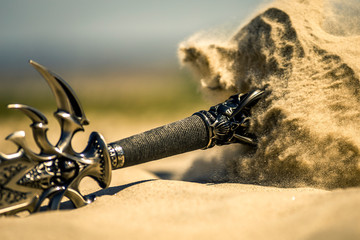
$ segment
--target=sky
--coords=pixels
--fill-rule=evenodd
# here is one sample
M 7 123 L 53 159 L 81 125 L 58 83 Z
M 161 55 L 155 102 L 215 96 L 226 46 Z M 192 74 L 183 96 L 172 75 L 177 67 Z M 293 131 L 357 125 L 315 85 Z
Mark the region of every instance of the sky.
M 59 69 L 83 70 L 107 66 L 118 68 L 152 65 L 177 65 L 177 48 L 179 43 L 199 31 L 217 28 L 234 28 L 254 13 L 255 10 L 265 2 L 264 0 L 199 0 L 195 1 L 185 0 L 134 0 L 130 1 L 116 0 L 63 0 L 59 1 L 51 0 L 0 0 L 0 28 L 1 32 L 0 47 L 0 75 L 23 71 L 29 67 L 27 63 L 30 58 L 46 66 L 55 66 Z

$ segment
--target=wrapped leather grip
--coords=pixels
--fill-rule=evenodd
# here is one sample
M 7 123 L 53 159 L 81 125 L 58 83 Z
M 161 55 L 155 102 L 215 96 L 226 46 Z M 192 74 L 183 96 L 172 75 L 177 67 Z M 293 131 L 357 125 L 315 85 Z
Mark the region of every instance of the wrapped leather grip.
M 208 128 L 202 118 L 196 115 L 192 116 L 179 121 L 168 124 L 121 140 L 110 144 L 115 149 L 117 144 L 123 149 L 124 159 L 124 165 L 121 167 L 126 167 L 174 155 L 199 149 L 205 148 L 209 142 L 209 137 Z

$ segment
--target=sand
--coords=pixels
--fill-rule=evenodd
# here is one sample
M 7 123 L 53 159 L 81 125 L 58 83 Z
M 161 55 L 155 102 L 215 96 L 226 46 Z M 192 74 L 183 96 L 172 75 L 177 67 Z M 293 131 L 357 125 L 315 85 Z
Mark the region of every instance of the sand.
M 0 218 L 0 233 L 1 239 L 103 239 L 285 239 L 359 239 L 360 233 L 359 223 L 360 213 L 358 205 L 360 200 L 360 189 L 337 190 L 331 191 L 309 188 L 279 188 L 237 183 L 205 184 L 182 181 L 161 179 L 147 170 L 140 167 L 132 167 L 114 172 L 112 184 L 110 188 L 96 192 L 97 200 L 90 205 L 79 209 L 40 213 L 24 218 Z M 96 191 L 96 186 L 87 181 L 83 187 L 83 191 L 88 192 Z M 180 159 L 166 159 L 172 162 L 184 160 Z M 157 168 L 152 166 L 152 170 Z
M 92 181 L 86 181 L 80 186 L 84 194 L 96 193 L 97 200 L 90 205 L 79 209 L 71 209 L 67 201 L 62 205 L 63 209 L 55 212 L 43 212 L 26 217 L 0 217 L 0 239 L 177 239 L 360 239 L 360 180 L 359 65 L 359 25 L 355 16 L 360 4 L 354 1 L 341 1 L 277 1 L 263 8 L 228 38 L 198 34 L 181 44 L 179 51 L 180 59 L 199 74 L 204 91 L 214 102 L 235 92 L 264 87 L 268 95 L 253 111 L 252 129 L 259 137 L 259 147 L 255 152 L 251 152 L 239 145 L 220 147 L 205 151 L 201 150 L 137 166 L 114 171 L 110 188 L 101 191 Z M 99 128 L 109 141 L 122 137 L 119 130 Z M 129 125 L 122 134 L 137 134 L 135 126 Z M 94 126 L 105 126 L 109 120 L 99 120 Z
M 227 180 L 246 183 L 274 185 L 285 187 L 310 186 L 325 188 L 352 187 L 360 185 L 360 109 L 359 52 L 360 34 L 359 27 L 352 27 L 353 23 L 359 21 L 359 1 L 277 1 L 263 10 L 226 40 L 213 40 L 197 35 L 182 44 L 179 51 L 182 61 L 196 71 L 200 76 L 202 84 L 210 97 L 222 96 L 257 88 L 265 89 L 268 95 L 253 111 L 252 131 L 259 137 L 259 146 L 256 152 L 250 153 L 239 147 L 232 153 L 226 152 Z

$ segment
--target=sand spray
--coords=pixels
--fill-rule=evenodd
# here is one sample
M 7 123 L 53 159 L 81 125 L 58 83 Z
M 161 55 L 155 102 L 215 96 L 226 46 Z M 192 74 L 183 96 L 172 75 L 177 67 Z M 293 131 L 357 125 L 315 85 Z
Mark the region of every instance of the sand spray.
M 210 165 L 219 167 L 208 180 L 274 185 L 284 187 L 310 186 L 326 188 L 360 186 L 360 83 L 359 79 L 360 67 L 360 0 L 342 1 L 296 0 L 298 1 L 275 1 L 264 8 L 248 22 L 241 26 L 227 40 L 222 36 L 202 37 L 197 34 L 180 44 L 179 57 L 184 65 L 189 66 L 199 76 L 205 93 L 213 99 L 224 99 L 232 93 L 248 91 L 257 88 L 265 89 L 268 94 L 265 99 L 254 108 L 251 130 L 258 136 L 259 143 L 257 149 L 253 150 L 239 146 L 227 148 L 215 156 L 204 157 L 195 162 L 193 167 L 185 175 L 189 177 L 194 169 Z

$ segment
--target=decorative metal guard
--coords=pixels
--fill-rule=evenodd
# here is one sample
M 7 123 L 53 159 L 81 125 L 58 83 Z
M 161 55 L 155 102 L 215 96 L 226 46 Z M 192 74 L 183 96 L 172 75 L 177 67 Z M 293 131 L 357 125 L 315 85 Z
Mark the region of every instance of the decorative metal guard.
M 60 207 L 61 201 L 65 195 L 77 207 L 83 206 L 93 201 L 93 197 L 84 197 L 79 190 L 79 183 L 85 177 L 91 177 L 97 181 L 101 188 L 105 188 L 109 186 L 111 179 L 111 165 L 106 143 L 101 135 L 96 132 L 91 133 L 87 147 L 80 154 L 74 151 L 71 144 L 74 134 L 79 131 L 83 131 L 83 126 L 88 123 L 80 103 L 72 90 L 65 81 L 34 61 L 29 62 L 44 78 L 55 96 L 58 109 L 54 114 L 61 127 L 61 134 L 57 143 L 52 146 L 47 137 L 47 118 L 38 110 L 29 106 L 20 104 L 10 104 L 9 108 L 20 110 L 33 121 L 31 125 L 35 142 L 40 149 L 40 153 L 33 152 L 28 146 L 25 140 L 25 131 L 20 131 L 10 134 L 6 139 L 11 141 L 18 146 L 18 152 L 9 155 L 0 153 L 0 214 L 7 214 L 11 215 L 26 210 L 30 212 L 37 212 L 47 198 L 49 201 L 47 207 L 54 210 Z

